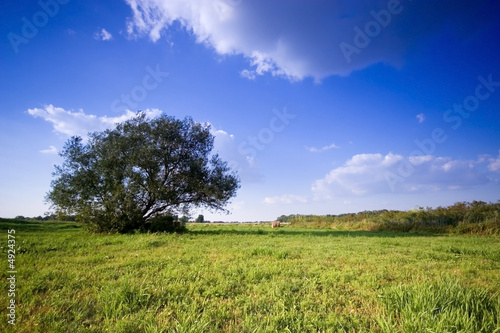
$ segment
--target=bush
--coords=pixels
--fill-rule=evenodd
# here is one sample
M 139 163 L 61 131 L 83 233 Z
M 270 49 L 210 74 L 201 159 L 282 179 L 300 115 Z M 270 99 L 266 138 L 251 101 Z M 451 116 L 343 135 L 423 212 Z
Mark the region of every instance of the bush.
M 186 230 L 185 223 L 175 218 L 175 216 L 169 215 L 162 216 L 158 216 L 151 220 L 151 224 L 148 230 L 154 232 L 181 232 Z
M 368 211 L 337 215 L 326 215 L 322 216 L 312 215 L 298 215 L 280 216 L 277 220 L 290 222 L 294 226 L 330 227 L 336 229 L 378 230 L 382 231 L 409 232 L 421 231 L 430 232 L 448 232 L 467 233 L 483 235 L 500 235 L 500 201 L 496 203 L 487 203 L 480 201 L 473 201 L 472 203 L 460 202 L 448 207 L 426 208 L 420 208 L 409 211 L 384 210 Z

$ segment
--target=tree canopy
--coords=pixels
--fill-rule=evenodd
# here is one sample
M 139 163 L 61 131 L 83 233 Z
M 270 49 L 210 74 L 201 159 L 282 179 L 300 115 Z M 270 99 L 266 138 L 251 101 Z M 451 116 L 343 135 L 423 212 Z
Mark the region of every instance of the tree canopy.
M 180 120 L 164 115 L 154 119 L 147 119 L 144 114 L 138 114 L 135 118 L 119 124 L 113 129 L 90 134 L 87 142 L 77 135 L 68 140 L 60 154 L 64 159 L 64 164 L 55 167 L 54 179 L 46 199 L 59 212 L 76 215 L 77 220 L 88 223 L 93 231 L 126 232 L 137 229 L 152 230 L 171 229 L 179 226 L 172 217 L 178 213 L 188 214 L 191 209 L 202 207 L 214 211 L 226 211 L 224 207 L 235 194 L 239 186 L 239 178 L 217 154 L 212 154 L 214 139 L 209 125 L 197 123 L 190 118 Z

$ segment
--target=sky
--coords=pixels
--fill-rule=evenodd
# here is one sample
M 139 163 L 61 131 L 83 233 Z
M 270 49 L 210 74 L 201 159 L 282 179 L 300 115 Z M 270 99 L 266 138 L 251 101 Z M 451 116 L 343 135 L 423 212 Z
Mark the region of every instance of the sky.
M 140 110 L 153 117 L 163 113 L 181 119 L 187 116 L 211 125 L 216 151 L 241 177 L 241 188 L 228 206 L 229 214 L 195 211 L 211 221 L 268 221 L 287 214 L 337 214 L 367 210 L 447 206 L 457 202 L 479 200 L 496 203 L 500 197 L 500 2 L 492 0 L 433 1 L 387 0 L 362 1 L 250 0 L 127 0 L 107 1 L 44 0 L 38 1 L 5 1 L 0 4 L 0 217 L 39 216 L 51 209 L 43 200 L 50 187 L 54 166 L 63 163 L 58 153 L 72 135 L 84 137 L 90 132 L 101 131 L 130 118 Z

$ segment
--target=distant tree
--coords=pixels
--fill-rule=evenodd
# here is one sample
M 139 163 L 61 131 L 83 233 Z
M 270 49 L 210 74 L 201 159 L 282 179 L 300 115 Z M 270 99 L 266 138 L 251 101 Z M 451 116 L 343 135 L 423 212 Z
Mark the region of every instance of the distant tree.
M 200 214 L 200 216 L 199 214 L 196 220 L 197 223 L 203 223 L 204 221 L 204 216 Z
M 211 154 L 214 138 L 208 125 L 196 123 L 189 118 L 178 120 L 165 115 L 151 120 L 147 119 L 143 113 L 134 118 L 118 125 L 115 129 L 90 134 L 87 143 L 80 137 L 72 137 L 66 144 L 60 155 L 64 158 L 64 163 L 56 168 L 50 191 L 46 198 L 58 214 L 75 215 L 77 220 L 88 223 L 91 230 L 99 232 L 126 232 L 137 229 L 156 230 L 159 225 L 166 229 L 173 229 L 181 225 L 182 219 L 178 222 L 174 219 L 174 213 L 181 212 L 187 215 L 192 208 L 204 207 L 210 210 L 222 210 L 239 188 L 239 178 L 217 154 Z
M 180 223 L 186 224 L 184 223 L 186 223 L 190 220 L 189 219 L 187 216 L 183 216 L 179 219 Z
M 282 215 L 276 219 L 277 221 L 281 222 L 285 222 L 289 220 L 290 218 L 291 217 L 284 215 Z

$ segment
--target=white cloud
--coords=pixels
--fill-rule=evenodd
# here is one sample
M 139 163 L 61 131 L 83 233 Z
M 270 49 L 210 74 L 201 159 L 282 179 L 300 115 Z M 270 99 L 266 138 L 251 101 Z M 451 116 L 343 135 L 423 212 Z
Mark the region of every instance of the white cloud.
M 490 158 L 488 159 L 489 163 L 488 165 L 488 169 L 493 172 L 497 172 L 500 173 L 500 149 L 499 151 L 499 156 L 495 158 Z
M 332 144 L 325 146 L 321 148 L 311 147 L 307 147 L 306 145 L 306 149 L 311 152 L 317 153 L 326 151 L 332 149 L 339 148 L 338 146 L 333 143 Z
M 40 153 L 45 154 L 57 154 L 58 152 L 57 148 L 51 145 L 48 149 L 40 150 Z
M 307 203 L 308 201 L 307 197 L 303 196 L 293 195 L 288 194 L 286 195 L 270 197 L 266 197 L 263 202 L 266 204 L 288 204 L 303 203 Z
M 423 123 L 425 120 L 426 119 L 424 114 L 422 113 L 421 113 L 416 116 L 416 117 L 419 123 Z
M 111 40 L 113 37 L 111 33 L 106 30 L 107 29 L 102 28 L 100 31 L 95 33 L 94 36 L 94 37 L 96 40 L 107 41 Z
M 255 71 L 247 70 L 249 69 L 245 69 L 240 72 L 240 74 L 241 76 L 250 80 L 255 80 L 257 75 Z
M 383 63 L 396 67 L 402 66 L 406 54 L 418 47 L 423 39 L 438 35 L 450 24 L 460 26 L 456 31 L 471 31 L 485 26 L 490 18 L 479 20 L 474 16 L 480 7 L 491 5 L 471 0 L 463 0 L 459 7 L 454 0 L 443 0 L 439 6 L 429 12 L 427 2 L 374 0 L 369 2 L 351 1 L 299 1 L 275 0 L 271 1 L 257 0 L 248 1 L 232 0 L 126 0 L 132 10 L 133 16 L 127 21 L 127 33 L 133 37 L 147 35 L 153 41 L 158 41 L 174 22 L 178 22 L 195 37 L 197 41 L 214 49 L 220 55 L 242 55 L 248 59 L 251 68 L 239 72 L 244 77 L 253 79 L 266 73 L 296 81 L 311 76 L 317 81 L 331 75 L 349 75 L 352 71 L 364 68 L 376 63 Z M 398 4 L 389 18 L 383 18 L 382 11 L 387 12 L 389 3 Z M 347 55 L 341 46 L 348 44 L 356 48 L 356 52 Z M 366 31 L 367 27 L 372 29 L 364 39 L 359 37 L 358 31 Z M 374 26 L 377 31 L 373 36 Z M 381 27 L 380 20 L 384 21 Z
M 424 156 L 413 156 L 407 157 L 397 154 L 390 153 L 384 156 L 380 154 L 361 154 L 353 156 L 342 165 L 332 170 L 321 179 L 315 181 L 311 187 L 316 199 L 326 199 L 334 197 L 355 196 L 394 192 L 399 193 L 410 193 L 440 190 L 454 190 L 477 186 L 497 181 L 490 171 L 500 170 L 500 159 L 491 159 L 478 158 L 478 160 L 454 160 L 448 157 Z M 490 164 L 486 165 L 487 160 Z
M 100 131 L 114 127 L 118 123 L 125 121 L 134 117 L 137 113 L 128 110 L 122 115 L 117 117 L 99 116 L 87 114 L 81 109 L 76 111 L 66 110 L 62 108 L 51 105 L 48 105 L 43 108 L 38 108 L 28 109 L 27 112 L 34 117 L 39 117 L 52 124 L 53 126 L 54 132 L 69 136 L 80 136 L 84 138 L 88 135 L 89 132 Z M 148 109 L 144 111 L 150 119 L 159 116 L 162 112 L 157 109 Z

